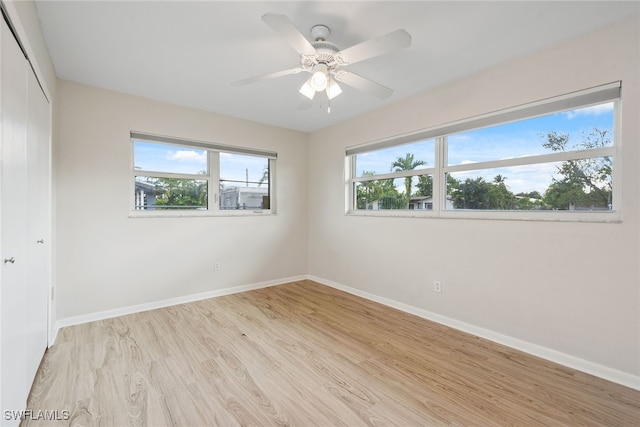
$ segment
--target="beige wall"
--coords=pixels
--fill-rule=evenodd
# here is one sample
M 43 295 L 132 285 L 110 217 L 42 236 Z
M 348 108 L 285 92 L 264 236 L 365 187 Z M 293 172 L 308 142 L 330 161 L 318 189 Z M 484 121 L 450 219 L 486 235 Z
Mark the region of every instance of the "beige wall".
M 638 18 L 493 69 L 311 135 L 309 149 L 309 237 L 309 274 L 499 334 L 637 377 L 640 376 L 640 225 L 639 72 Z M 483 220 L 357 217 L 345 215 L 344 178 L 344 153 L 347 146 L 364 143 L 618 80 L 623 80 L 622 141 L 616 172 L 622 174 L 622 220 L 621 224 Z M 442 280 L 445 292 L 436 295 L 432 290 L 433 279 Z
M 269 281 L 304 274 L 307 270 L 307 134 L 300 133 L 176 106 L 61 80 L 58 86 L 58 131 L 55 155 L 57 213 L 57 312 L 60 319 L 170 299 L 220 289 Z M 278 155 L 276 178 L 277 215 L 242 217 L 129 218 L 131 198 L 131 145 L 129 134 L 130 130 L 276 151 Z M 213 267 L 216 260 L 221 262 L 221 271 L 215 273 Z

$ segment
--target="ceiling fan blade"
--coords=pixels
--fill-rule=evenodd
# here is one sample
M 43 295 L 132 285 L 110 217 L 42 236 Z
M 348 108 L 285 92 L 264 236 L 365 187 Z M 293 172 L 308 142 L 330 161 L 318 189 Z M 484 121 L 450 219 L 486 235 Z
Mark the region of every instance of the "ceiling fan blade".
M 232 86 L 242 86 L 246 85 L 260 81 L 271 79 L 293 74 L 297 74 L 305 70 L 300 67 L 281 71 L 267 74 L 254 77 L 238 81 L 231 83 Z
M 337 61 L 343 65 L 353 64 L 367 59 L 382 55 L 410 46 L 412 41 L 411 35 L 404 30 L 400 29 L 382 36 L 363 42 L 339 52 L 335 56 Z
M 307 56 L 316 54 L 316 50 L 287 17 L 283 15 L 271 14 L 266 14 L 262 16 L 262 20 L 284 39 L 289 45 L 301 55 Z
M 338 81 L 370 94 L 378 98 L 383 99 L 389 98 L 393 94 L 393 90 L 389 88 L 352 72 L 344 70 L 340 70 L 335 73 L 335 79 Z

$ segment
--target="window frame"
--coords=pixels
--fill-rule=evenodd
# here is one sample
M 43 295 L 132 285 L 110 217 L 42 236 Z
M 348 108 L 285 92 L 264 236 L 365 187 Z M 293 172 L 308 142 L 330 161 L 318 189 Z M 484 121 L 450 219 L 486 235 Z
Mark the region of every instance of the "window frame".
M 209 217 L 232 216 L 260 216 L 276 214 L 275 177 L 277 153 L 270 151 L 179 138 L 155 135 L 146 133 L 130 131 L 131 172 L 130 177 L 129 195 L 135 195 L 136 176 L 145 176 L 161 178 L 173 178 L 199 180 L 207 180 L 207 209 L 164 209 L 156 210 L 136 209 L 135 197 L 129 197 L 129 218 L 146 217 Z M 220 152 L 266 158 L 268 162 L 269 176 L 268 183 L 269 209 L 220 209 Z M 195 174 L 167 172 L 136 169 L 135 164 L 135 141 L 141 141 L 188 149 L 206 150 L 207 158 L 206 174 Z
M 587 222 L 619 222 L 621 218 L 619 158 L 621 142 L 621 81 L 599 86 L 452 122 L 408 134 L 345 148 L 345 214 L 359 216 L 450 218 L 509 220 L 527 220 Z M 612 209 L 608 211 L 509 210 L 446 209 L 446 177 L 448 173 L 550 163 L 599 157 L 610 157 L 612 161 Z M 449 135 L 491 127 L 575 109 L 583 108 L 610 102 L 614 103 L 612 146 L 556 152 L 520 157 L 462 164 L 448 165 L 448 144 L 447 139 Z M 405 209 L 373 210 L 357 209 L 356 190 L 357 183 L 379 180 L 419 176 L 432 173 L 433 187 L 432 191 L 433 209 Z M 420 169 L 357 177 L 355 168 L 357 155 L 417 142 L 430 138 L 435 139 L 435 164 L 433 168 Z

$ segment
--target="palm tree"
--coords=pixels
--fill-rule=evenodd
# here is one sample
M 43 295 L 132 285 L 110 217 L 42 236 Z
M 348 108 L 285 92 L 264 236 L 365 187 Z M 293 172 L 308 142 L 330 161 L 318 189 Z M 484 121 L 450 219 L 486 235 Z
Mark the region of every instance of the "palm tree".
M 269 168 L 267 165 L 264 169 L 263 174 L 260 180 L 259 179 L 258 187 L 260 187 L 263 183 L 268 182 L 269 178 Z
M 405 171 L 412 170 L 421 165 L 426 165 L 426 162 L 422 160 L 415 160 L 413 154 L 407 153 L 404 157 L 400 157 L 393 162 L 390 169 L 394 172 L 401 171 Z M 409 177 L 405 177 L 405 197 L 408 204 L 411 198 L 412 178 L 410 175 Z

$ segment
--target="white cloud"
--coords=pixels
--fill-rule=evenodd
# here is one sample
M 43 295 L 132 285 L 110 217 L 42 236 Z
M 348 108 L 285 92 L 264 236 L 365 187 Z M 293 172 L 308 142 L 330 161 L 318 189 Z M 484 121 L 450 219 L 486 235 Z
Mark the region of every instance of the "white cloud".
M 601 104 L 576 110 L 569 111 L 564 113 L 567 119 L 572 119 L 576 117 L 582 116 L 593 115 L 599 115 L 608 113 L 613 111 L 613 103 L 609 103 L 605 104 Z
M 177 151 L 169 153 L 167 157 L 170 160 L 175 160 L 181 162 L 187 162 L 206 163 L 207 159 L 206 152 L 202 151 L 203 152 L 199 152 L 192 150 L 188 151 Z

